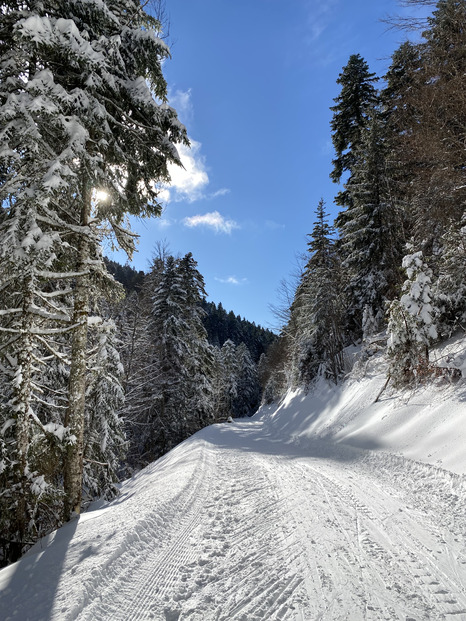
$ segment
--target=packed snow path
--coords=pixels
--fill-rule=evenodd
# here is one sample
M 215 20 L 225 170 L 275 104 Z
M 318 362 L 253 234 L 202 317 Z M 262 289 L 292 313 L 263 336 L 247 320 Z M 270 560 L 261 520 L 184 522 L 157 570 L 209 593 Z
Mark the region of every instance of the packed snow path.
M 49 538 L 19 563 L 0 572 L 0 607 L 2 619 L 38 620 L 123 621 L 152 619 L 166 621 L 372 620 L 377 621 L 466 620 L 466 486 L 463 477 L 388 454 L 377 454 L 318 441 L 301 447 L 269 434 L 264 422 L 252 420 L 213 426 L 199 433 L 122 486 L 122 495 L 110 505 L 87 513 Z

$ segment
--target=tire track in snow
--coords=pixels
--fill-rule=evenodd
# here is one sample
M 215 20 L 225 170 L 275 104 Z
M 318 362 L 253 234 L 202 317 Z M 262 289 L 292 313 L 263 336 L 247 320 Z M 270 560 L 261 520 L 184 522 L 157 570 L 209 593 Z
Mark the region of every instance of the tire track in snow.
M 448 616 L 466 616 L 465 573 L 458 562 L 458 551 L 448 559 L 445 565 L 438 556 L 452 549 L 458 549 L 458 545 L 447 546 L 443 539 L 443 549 L 439 550 L 438 541 L 442 541 L 437 526 L 424 511 L 416 513 L 415 519 L 398 505 L 398 512 L 387 513 L 386 505 L 392 504 L 393 490 L 386 488 L 384 493 L 378 498 L 374 493 L 378 488 L 374 483 L 358 490 L 366 496 L 369 488 L 372 493 L 372 511 L 351 492 L 344 488 L 338 481 L 327 479 L 340 495 L 350 501 L 358 513 L 363 532 L 362 543 L 368 555 L 381 567 L 390 568 L 387 585 L 393 572 L 393 566 L 397 567 L 404 580 L 404 592 L 406 597 L 412 599 L 417 596 L 426 601 L 427 618 L 448 618 Z M 406 585 L 412 585 L 412 594 L 407 594 Z M 397 548 L 393 549 L 393 542 L 399 542 Z M 400 584 L 395 583 L 397 589 L 401 590 Z
M 100 576 L 98 593 L 96 589 L 90 594 L 92 598 L 87 604 L 79 618 L 83 620 L 110 619 L 128 621 L 132 618 L 144 619 L 147 594 L 165 568 L 163 563 L 175 556 L 186 534 L 199 518 L 201 499 L 208 494 L 209 480 L 209 471 L 207 467 L 207 457 L 208 449 L 202 444 L 199 458 L 196 462 L 196 467 L 175 496 L 171 497 L 164 503 L 158 503 L 147 493 L 147 499 L 141 497 L 140 502 L 147 502 L 157 515 L 151 521 L 148 517 L 144 523 L 138 522 L 133 525 L 134 532 L 127 533 L 124 544 L 114 555 L 114 562 L 108 572 Z M 130 543 L 136 538 L 138 529 L 145 529 L 143 540 L 146 544 L 136 554 Z
M 121 558 L 119 572 L 112 571 L 112 580 L 101 590 L 100 597 L 89 603 L 79 618 L 83 621 L 106 619 L 130 621 L 152 619 L 163 621 L 253 621 L 294 619 L 293 598 L 303 579 L 287 569 L 292 553 L 281 526 L 285 521 L 284 504 L 251 454 L 219 449 L 209 445 L 203 452 L 204 464 L 195 484 L 184 488 L 174 504 L 170 511 L 175 527 L 165 533 L 167 541 L 160 541 L 161 547 L 126 567 Z
M 344 466 L 331 460 L 311 458 L 294 460 L 275 458 L 268 470 L 285 493 L 291 489 L 296 489 L 296 497 L 287 502 L 296 524 L 296 537 L 300 544 L 308 578 L 305 582 L 309 601 L 305 618 L 386 620 L 411 618 L 417 620 L 466 619 L 466 573 L 461 554 L 463 542 L 452 536 L 441 552 L 436 545 L 439 535 L 429 517 L 422 512 L 411 517 L 399 497 L 402 491 L 382 485 L 375 472 L 359 472 L 360 465 Z M 447 563 L 439 562 L 439 553 L 445 556 Z M 321 602 L 316 604 L 316 595 L 321 592 Z
M 187 449 L 182 447 L 160 472 L 160 484 L 150 484 L 130 507 L 136 512 L 131 529 L 123 536 L 105 564 L 98 567 L 84 585 L 85 597 L 78 607 L 61 611 L 58 606 L 54 620 L 173 621 L 414 621 L 466 621 L 466 554 L 464 534 L 466 519 L 459 502 L 466 499 L 466 486 L 456 478 L 439 473 L 393 456 L 371 456 L 351 449 L 328 446 L 323 442 L 304 449 L 264 437 L 260 424 L 247 422 L 209 428 Z M 131 510 L 121 503 L 121 516 Z M 178 471 L 185 480 L 177 483 Z M 415 474 L 421 484 L 411 480 Z

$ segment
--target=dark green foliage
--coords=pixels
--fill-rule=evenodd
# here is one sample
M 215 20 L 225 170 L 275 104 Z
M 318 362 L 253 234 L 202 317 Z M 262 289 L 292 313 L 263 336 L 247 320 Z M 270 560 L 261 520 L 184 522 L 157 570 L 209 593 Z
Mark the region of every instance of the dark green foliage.
M 294 373 L 299 383 L 308 384 L 319 372 L 336 382 L 343 371 L 343 357 L 342 352 L 344 341 L 342 332 L 343 302 L 342 276 L 339 258 L 335 250 L 335 243 L 332 237 L 333 229 L 328 223 L 328 215 L 325 211 L 323 200 L 320 200 L 316 212 L 317 219 L 308 244 L 310 257 L 306 266 L 291 309 L 294 335 L 293 342 Z
M 266 352 L 269 347 L 278 337 L 271 331 L 246 320 L 238 315 L 236 317 L 232 311 L 227 313 L 220 302 L 217 306 L 214 302 L 208 302 L 204 299 L 203 307 L 206 312 L 204 322 L 208 335 L 209 342 L 214 345 L 220 347 L 228 340 L 230 340 L 237 345 L 244 343 L 248 348 L 254 362 L 257 363 L 261 355 Z
M 257 363 L 263 353 L 267 351 L 271 344 L 277 340 L 277 335 L 273 332 L 243 318 L 231 311 L 227 312 L 221 303 L 209 302 L 204 297 L 201 303 L 203 321 L 209 343 L 220 348 L 229 339 L 236 345 L 243 343 L 247 346 L 253 361 Z M 106 259 L 105 262 L 110 272 L 124 287 L 127 293 L 134 291 L 140 291 L 143 287 L 146 276 L 144 272 L 136 270 L 128 265 L 122 266 L 117 262 Z
M 115 279 L 122 284 L 127 295 L 135 291 L 140 291 L 144 280 L 145 273 L 141 270 L 138 271 L 128 265 L 122 265 L 115 261 L 104 258 L 105 264 L 108 271 Z
M 390 172 L 387 157 L 386 128 L 379 113 L 374 109 L 368 127 L 361 132 L 361 141 L 356 151 L 357 155 L 351 177 L 345 187 L 351 199 L 350 205 L 344 215 L 344 222 L 340 228 L 339 252 L 342 259 L 348 283 L 346 289 L 348 310 L 346 314 L 347 330 L 353 339 L 361 338 L 363 332 L 362 319 L 365 310 L 377 319 L 376 323 L 382 328 L 386 301 L 392 299 L 401 283 L 399 270 L 404 242 L 404 218 L 401 207 L 392 194 Z
M 350 56 L 348 63 L 344 68 L 336 82 L 342 86 L 340 94 L 335 100 L 336 105 L 330 108 L 334 113 L 331 123 L 332 139 L 336 156 L 332 162 L 333 168 L 330 177 L 335 183 L 339 183 L 345 171 L 351 174 L 357 160 L 357 155 L 356 151 L 361 142 L 363 130 L 367 127 L 371 113 L 378 102 L 377 92 L 373 84 L 377 79 L 374 73 L 370 72 L 367 64 L 360 54 Z M 343 190 L 336 198 L 336 203 L 341 206 L 347 206 L 351 201 Z

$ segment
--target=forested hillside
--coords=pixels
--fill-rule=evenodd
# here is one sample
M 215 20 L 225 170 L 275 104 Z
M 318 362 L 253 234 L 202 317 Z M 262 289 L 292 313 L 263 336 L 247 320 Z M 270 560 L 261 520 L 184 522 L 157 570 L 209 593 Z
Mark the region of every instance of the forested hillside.
M 384 76 L 376 76 L 359 54 L 352 55 L 336 80 L 341 89 L 332 109 L 331 136 L 335 152 L 331 179 L 341 187 L 334 200 L 341 210 L 334 223 L 330 223 L 323 200 L 316 207 L 316 222 L 309 235 L 307 258 L 280 340 L 270 351 L 263 370 L 267 399 L 278 399 L 288 388 L 308 384 L 320 374 L 336 382 L 348 371 L 344 348 L 364 341 L 368 350 L 387 344 L 390 361 L 389 377 L 395 386 L 411 384 L 448 371 L 437 369 L 428 356 L 432 344 L 466 328 L 466 164 L 465 160 L 466 120 L 466 3 L 462 0 L 441 0 L 437 3 L 409 0 L 408 5 L 436 5 L 419 42 L 404 42 L 393 54 L 389 68 Z M 449 373 L 459 375 L 453 367 Z
M 206 330 L 209 343 L 221 348 L 227 340 L 231 340 L 236 346 L 245 343 L 254 362 L 258 363 L 261 356 L 277 338 L 275 333 L 243 318 L 232 311 L 226 311 L 221 303 L 209 302 L 204 297 L 200 303 L 204 312 L 202 316 L 203 324 Z M 123 286 L 127 294 L 138 293 L 143 289 L 146 275 L 143 271 L 138 271 L 128 265 L 121 265 L 115 261 L 105 259 L 107 269 Z

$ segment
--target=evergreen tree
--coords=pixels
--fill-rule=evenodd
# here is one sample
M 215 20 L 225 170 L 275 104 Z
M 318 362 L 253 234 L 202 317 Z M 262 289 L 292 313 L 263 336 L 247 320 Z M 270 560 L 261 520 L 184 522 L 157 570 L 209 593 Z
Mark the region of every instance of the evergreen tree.
M 148 329 L 153 346 L 147 372 L 153 380 L 149 388 L 151 401 L 148 437 L 145 449 L 147 455 L 158 456 L 208 423 L 213 420 L 211 391 L 212 354 L 202 322 L 203 311 L 200 303 L 205 295 L 203 280 L 191 253 L 178 260 L 171 256 L 166 259 L 163 270 L 152 294 L 152 307 Z
M 235 417 L 242 417 L 250 415 L 254 413 L 259 405 L 260 395 L 257 367 L 252 359 L 247 345 L 243 343 L 236 347 L 236 354 L 239 365 L 237 388 L 237 395 L 233 402 L 232 409 Z
M 90 341 L 96 344 L 88 354 L 89 377 L 87 382 L 83 485 L 88 500 L 100 497 L 112 498 L 116 493 L 115 484 L 118 480 L 118 475 L 125 452 L 126 444 L 123 428 L 123 421 L 119 415 L 124 402 L 124 394 L 122 384 L 123 368 L 117 348 L 115 323 L 110 319 L 98 324 L 97 332 Z
M 360 55 L 350 55 L 349 61 L 337 79 L 337 83 L 341 85 L 340 95 L 334 99 L 336 105 L 330 108 L 334 113 L 331 123 L 332 135 L 332 140 L 335 150 L 336 158 L 332 161 L 333 167 L 330 177 L 335 183 L 339 183 L 345 171 L 351 174 L 357 160 L 356 150 L 361 142 L 363 128 L 367 127 L 370 114 L 378 102 L 377 92 L 373 84 L 377 79 L 374 73 L 370 72 L 367 63 Z M 336 203 L 343 207 L 350 205 L 350 199 L 344 190 L 336 196 Z
M 59 237 L 47 223 L 41 225 L 40 218 L 45 216 L 40 193 L 34 199 L 18 188 L 18 199 L 10 202 L 0 229 L 0 371 L 3 387 L 0 414 L 0 427 L 4 440 L 0 457 L 1 467 L 0 509 L 4 516 L 3 525 L 5 530 L 2 536 L 10 543 L 6 555 L 14 561 L 22 550 L 22 544 L 56 525 L 55 501 L 60 495 L 56 485 L 56 471 L 49 465 L 53 457 L 44 455 L 44 448 L 48 446 L 55 457 L 65 446 L 68 435 L 63 432 L 62 420 L 57 410 L 63 406 L 59 389 L 45 383 L 46 375 L 43 370 L 58 362 L 67 362 L 67 352 L 61 336 L 69 330 L 70 318 L 68 305 L 70 289 L 59 280 L 60 274 L 51 272 L 50 267 L 59 252 Z M 49 495 L 48 520 L 37 514 L 40 496 Z
M 350 205 L 345 214 L 344 222 L 340 229 L 340 238 L 339 251 L 343 258 L 343 266 L 347 273 L 348 282 L 347 291 L 348 308 L 346 321 L 348 330 L 354 339 L 362 336 L 362 322 L 364 312 L 367 320 L 370 314 L 375 322 L 373 328 L 381 327 L 385 311 L 385 302 L 394 298 L 400 284 L 399 267 L 402 258 L 403 236 L 403 219 L 402 212 L 392 196 L 390 171 L 386 156 L 385 128 L 380 114 L 374 110 L 368 127 L 361 132 L 361 142 L 356 151 L 356 162 L 353 167 L 352 175 L 346 186 L 347 193 L 351 198 Z
M 220 382 L 220 386 L 221 400 L 219 406 L 219 411 L 223 417 L 234 416 L 233 408 L 234 402 L 238 395 L 240 367 L 235 344 L 230 340 L 226 340 L 222 347 L 220 354 L 220 367 L 221 371 Z
M 333 231 L 329 224 L 323 200 L 320 200 L 316 212 L 317 218 L 308 245 L 310 256 L 297 291 L 291 314 L 294 324 L 293 357 L 299 383 L 308 383 L 320 371 L 336 382 L 343 368 L 343 351 L 344 340 L 342 332 L 344 301 L 341 273 L 332 235 Z
M 432 272 L 424 263 L 421 251 L 405 256 L 402 263 L 408 277 L 403 286 L 401 299 L 393 301 L 390 307 L 388 351 L 391 358 L 390 374 L 396 383 L 400 384 L 409 383 L 418 377 L 429 366 L 429 347 L 437 338 L 437 330 L 434 322 L 435 310 L 432 304 L 431 286 L 432 282 Z
M 185 294 L 185 307 L 186 321 L 189 327 L 189 353 L 186 364 L 189 381 L 189 393 L 185 407 L 189 415 L 189 432 L 193 433 L 212 421 L 214 416 L 212 409 L 212 386 L 213 360 L 212 347 L 208 344 L 207 333 L 203 321 L 205 312 L 202 307 L 202 301 L 206 296 L 204 280 L 197 268 L 197 263 L 190 252 L 179 261 L 179 269 Z
M 439 331 L 443 337 L 449 337 L 458 328 L 466 326 L 466 212 L 462 220 L 463 226 L 458 230 L 453 223 L 442 239 L 443 250 L 439 262 L 439 275 L 433 288 L 433 296 L 437 310 L 437 320 Z

